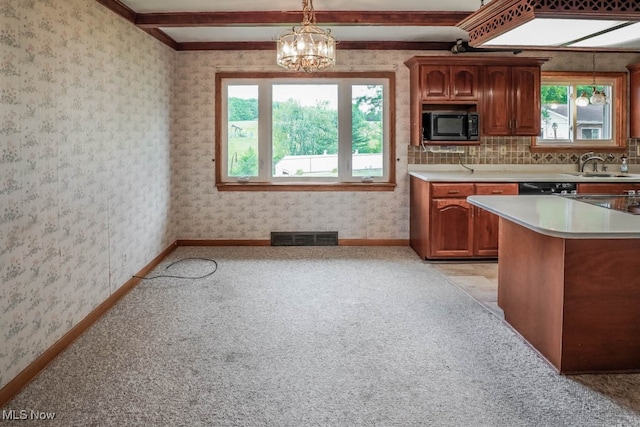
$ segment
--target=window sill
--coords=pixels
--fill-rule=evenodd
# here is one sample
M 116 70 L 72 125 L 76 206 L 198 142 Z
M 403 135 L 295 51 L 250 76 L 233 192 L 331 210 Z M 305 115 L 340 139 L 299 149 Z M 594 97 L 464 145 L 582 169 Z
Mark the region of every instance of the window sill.
M 287 183 L 216 183 L 218 191 L 312 191 L 361 191 L 365 192 L 376 191 L 394 191 L 396 183 L 325 183 L 321 184 L 315 183 L 299 183 L 295 184 Z

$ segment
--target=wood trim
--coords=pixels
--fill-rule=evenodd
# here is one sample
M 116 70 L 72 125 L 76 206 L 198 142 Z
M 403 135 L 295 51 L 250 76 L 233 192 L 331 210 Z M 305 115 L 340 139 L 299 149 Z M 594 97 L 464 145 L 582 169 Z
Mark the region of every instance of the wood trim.
M 222 80 L 227 79 L 245 79 L 249 81 L 259 79 L 292 78 L 308 79 L 310 74 L 302 72 L 286 72 L 228 72 L 216 73 L 215 94 L 215 158 L 214 158 L 216 187 L 218 191 L 377 191 L 394 191 L 396 187 L 396 162 L 400 160 L 396 156 L 395 132 L 396 120 L 396 85 L 395 72 L 321 72 L 312 74 L 314 78 L 356 78 L 389 79 L 389 151 L 388 155 L 389 167 L 389 182 L 374 182 L 370 183 L 354 182 L 338 182 L 324 183 L 300 181 L 296 182 L 269 182 L 265 183 L 255 182 L 242 183 L 232 182 L 223 182 L 221 160 L 222 146 Z M 216 164 L 215 159 L 220 160 Z
M 106 299 L 49 348 L 0 390 L 0 407 L 11 399 L 28 384 L 62 352 L 80 336 L 117 302 L 135 287 L 142 279 L 132 277 Z M 134 275 L 142 277 L 146 275 L 177 247 L 176 241 L 170 245 L 137 273 Z
M 118 0 L 95 0 L 102 5 L 128 21 L 135 24 L 136 18 L 136 13 L 131 9 Z
M 335 47 L 339 50 L 444 50 L 449 51 L 455 43 L 447 42 L 415 42 L 393 41 L 338 41 Z M 239 42 L 185 42 L 177 43 L 176 50 L 185 51 L 218 50 L 222 51 L 233 50 L 275 50 L 275 40 L 273 41 Z
M 241 239 L 237 240 L 231 239 L 219 239 L 221 240 L 213 239 L 179 239 L 175 242 L 177 246 L 210 246 L 214 247 L 221 246 L 270 246 L 270 240 L 249 240 Z
M 323 184 L 299 183 L 299 184 L 285 183 L 228 183 L 220 182 L 215 184 L 218 191 L 306 191 L 310 192 L 343 191 L 373 191 L 377 192 L 384 191 L 394 191 L 397 185 L 394 183 L 333 183 Z M 216 176 L 220 173 L 217 169 Z M 392 166 L 396 166 L 394 161 Z
M 166 45 L 170 47 L 174 50 L 178 50 L 179 44 L 172 38 L 166 34 L 166 33 L 159 29 L 155 29 L 151 28 L 152 29 L 144 29 L 145 33 L 146 32 Z
M 409 239 L 339 239 L 338 242 L 339 246 L 409 246 Z
M 613 81 L 614 86 L 613 101 L 613 124 L 615 131 L 614 139 L 612 144 L 582 144 L 578 141 L 571 144 L 566 144 L 562 145 L 543 142 L 539 143 L 536 137 L 532 137 L 530 149 L 531 152 L 583 151 L 601 151 L 622 152 L 626 150 L 628 140 L 627 113 L 628 109 L 627 96 L 627 81 L 628 77 L 626 72 L 603 72 L 569 71 L 541 71 L 541 85 L 547 84 L 560 81 L 590 85 L 595 77 L 596 82 L 605 80 L 609 82 Z
M 207 26 L 211 27 L 226 26 L 243 26 L 248 25 L 277 26 L 296 25 L 301 23 L 302 17 L 301 11 L 242 11 L 240 12 L 186 12 L 164 13 L 138 13 L 135 17 L 135 24 L 141 28 L 176 27 L 196 27 Z M 459 22 L 469 16 L 469 12 L 429 11 L 314 11 L 318 25 L 329 25 L 333 26 L 348 25 L 403 26 L 454 26 Z
M 270 240 L 236 240 L 230 239 L 212 240 L 202 239 L 204 240 L 194 239 L 180 239 L 176 241 L 176 246 L 209 246 L 213 247 L 230 246 L 271 246 Z M 338 239 L 338 246 L 409 246 L 409 240 L 405 239 Z

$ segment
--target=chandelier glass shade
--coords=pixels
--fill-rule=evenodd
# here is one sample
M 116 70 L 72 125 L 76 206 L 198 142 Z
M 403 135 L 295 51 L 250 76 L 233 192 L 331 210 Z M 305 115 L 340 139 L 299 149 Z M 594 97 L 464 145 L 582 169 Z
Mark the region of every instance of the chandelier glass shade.
M 313 7 L 312 0 L 303 0 L 303 18 L 302 25 L 291 29 L 279 35 L 277 41 L 277 64 L 289 70 L 310 72 L 323 70 L 328 67 L 335 65 L 335 48 L 336 42 L 330 30 L 323 30 L 315 25 L 315 13 Z

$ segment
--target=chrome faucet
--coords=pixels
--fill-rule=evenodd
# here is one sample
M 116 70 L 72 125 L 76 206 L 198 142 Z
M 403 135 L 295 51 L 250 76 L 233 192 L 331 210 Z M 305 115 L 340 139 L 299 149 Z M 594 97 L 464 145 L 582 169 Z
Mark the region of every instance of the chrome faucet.
M 584 173 L 584 168 L 588 162 L 593 161 L 593 172 L 597 172 L 597 161 L 601 161 L 604 166 L 605 160 L 600 156 L 594 155 L 594 152 L 588 152 L 581 155 L 579 159 L 579 171 Z

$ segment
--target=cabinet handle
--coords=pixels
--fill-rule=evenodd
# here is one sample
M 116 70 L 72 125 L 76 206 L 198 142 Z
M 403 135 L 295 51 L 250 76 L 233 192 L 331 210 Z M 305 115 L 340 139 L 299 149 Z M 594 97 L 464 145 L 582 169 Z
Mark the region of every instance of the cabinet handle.
M 503 190 L 492 190 L 491 193 L 494 194 L 502 194 L 503 192 Z
M 448 194 L 458 194 L 459 192 L 459 190 L 448 190 Z

